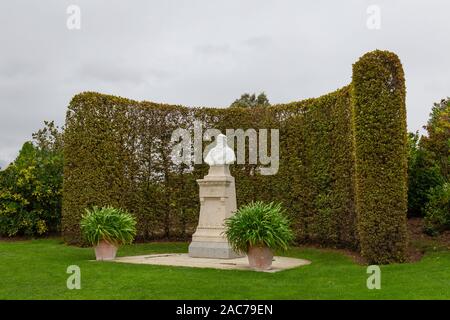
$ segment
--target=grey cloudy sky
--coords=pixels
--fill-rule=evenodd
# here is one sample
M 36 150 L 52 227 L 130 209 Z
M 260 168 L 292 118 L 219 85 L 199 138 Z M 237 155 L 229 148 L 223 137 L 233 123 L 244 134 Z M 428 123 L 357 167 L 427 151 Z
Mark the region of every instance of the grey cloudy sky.
M 444 0 L 330 0 L 326 1 L 248 0 L 162 0 L 158 1 L 80 0 L 14 0 L 0 2 L 0 163 L 2 167 L 14 158 L 24 141 L 29 140 L 32 133 L 41 127 L 44 120 L 55 120 L 59 125 L 63 124 L 67 105 L 72 96 L 82 91 L 97 91 L 135 99 L 198 106 L 227 106 L 242 93 L 265 91 L 272 103 L 285 102 L 319 96 L 348 84 L 351 80 L 351 66 L 363 53 L 376 49 L 391 50 L 399 55 L 405 68 L 407 91 L 408 127 L 410 131 L 418 130 L 426 121 L 433 102 L 450 95 L 450 25 L 449 21 L 450 1 Z M 81 8 L 81 30 L 70 30 L 66 27 L 67 7 L 73 3 Z M 371 30 L 366 27 L 368 5 L 378 5 L 381 10 L 381 30 Z

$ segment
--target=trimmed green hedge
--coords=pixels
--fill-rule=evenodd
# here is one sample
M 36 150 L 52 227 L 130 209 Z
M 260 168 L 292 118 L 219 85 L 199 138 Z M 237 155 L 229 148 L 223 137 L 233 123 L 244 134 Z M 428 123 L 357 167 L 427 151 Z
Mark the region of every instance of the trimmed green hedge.
M 309 242 L 354 249 L 363 248 L 363 254 L 371 260 L 374 256 L 382 262 L 404 260 L 404 252 L 397 249 L 406 245 L 406 239 L 399 236 L 398 229 L 402 227 L 401 214 L 404 193 L 407 177 L 397 171 L 404 166 L 397 163 L 399 157 L 406 156 L 406 140 L 399 141 L 396 137 L 407 135 L 403 117 L 387 117 L 375 127 L 367 127 L 363 117 L 369 105 L 383 114 L 388 113 L 382 105 L 387 97 L 389 101 L 389 110 L 404 115 L 404 92 L 391 91 L 379 86 L 374 89 L 366 84 L 364 69 L 372 70 L 373 66 L 364 58 L 355 65 L 353 84 L 319 98 L 261 108 L 188 108 L 180 106 L 134 101 L 123 98 L 89 92 L 79 94 L 72 99 L 67 113 L 65 137 L 65 157 L 62 228 L 65 241 L 81 244 L 79 221 L 85 207 L 110 205 L 123 208 L 135 215 L 138 220 L 138 239 L 147 240 L 160 238 L 177 239 L 188 239 L 197 224 L 199 208 L 197 179 L 207 174 L 207 165 L 196 165 L 191 168 L 184 165 L 176 165 L 170 160 L 171 134 L 177 127 L 192 129 L 195 120 L 202 121 L 204 130 L 215 127 L 225 133 L 225 129 L 280 129 L 280 163 L 277 175 L 266 176 L 255 173 L 256 164 L 233 165 L 231 169 L 236 181 L 238 206 L 253 201 L 279 201 L 293 218 L 297 242 Z M 371 185 L 372 180 L 365 181 L 366 174 L 383 173 L 383 166 L 367 168 L 363 166 L 363 159 L 371 154 L 379 158 L 397 156 L 388 160 L 390 173 L 396 184 L 387 179 L 379 180 L 390 188 L 367 189 L 366 185 Z M 388 223 L 381 233 L 375 230 L 377 247 L 384 240 L 389 241 L 378 248 L 385 255 L 377 255 L 377 250 L 370 243 L 370 228 L 374 227 L 371 218 L 374 214 Z M 389 146 L 372 146 L 360 139 L 389 133 L 397 128 L 401 131 L 392 133 L 394 139 L 388 142 Z M 371 54 L 386 63 L 382 65 L 393 71 L 402 70 L 391 53 L 377 51 Z M 374 198 L 391 199 L 377 211 L 368 204 Z M 404 80 L 393 73 L 395 84 L 404 87 Z M 374 76 L 375 81 L 386 81 L 386 76 Z M 400 241 L 395 247 L 391 240 Z M 399 187 L 399 192 L 389 189 Z M 397 228 L 393 227 L 394 218 Z
M 365 54 L 353 67 L 352 96 L 354 117 L 356 162 L 356 204 L 358 215 L 358 232 L 361 244 L 361 254 L 371 262 L 386 263 L 405 260 L 407 245 L 406 215 L 407 207 L 407 140 L 404 73 L 399 59 L 395 54 L 383 51 L 375 51 Z

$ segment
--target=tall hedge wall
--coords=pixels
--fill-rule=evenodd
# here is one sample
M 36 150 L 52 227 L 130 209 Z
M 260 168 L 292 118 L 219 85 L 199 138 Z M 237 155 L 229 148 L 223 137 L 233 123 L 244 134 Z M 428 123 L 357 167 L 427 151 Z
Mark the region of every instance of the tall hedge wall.
M 358 234 L 360 239 L 362 255 L 372 262 L 383 263 L 401 261 L 405 259 L 407 239 L 406 220 L 407 200 L 407 142 L 404 74 L 400 61 L 394 53 L 376 51 L 364 55 L 353 67 L 352 95 L 354 118 L 356 165 L 356 204 L 358 215 Z
M 371 260 L 383 262 L 403 260 L 406 240 L 401 234 L 406 209 L 402 212 L 406 182 L 403 170 L 405 152 L 404 99 L 404 84 L 399 63 L 391 53 L 376 51 L 371 54 L 373 62 L 365 55 L 354 67 L 354 77 L 350 85 L 319 98 L 261 108 L 244 109 L 238 108 L 188 108 L 181 106 L 142 102 L 90 92 L 78 94 L 71 100 L 66 119 L 65 142 L 65 158 L 62 229 L 65 240 L 72 243 L 82 243 L 78 222 L 85 207 L 109 204 L 122 207 L 133 213 L 138 218 L 138 239 L 145 240 L 161 238 L 188 239 L 197 223 L 199 209 L 197 180 L 207 173 L 207 165 L 175 165 L 170 158 L 172 131 L 178 128 L 193 129 L 194 121 L 202 121 L 203 129 L 216 128 L 225 133 L 225 129 L 280 129 L 280 158 L 279 169 L 276 175 L 265 176 L 258 173 L 257 164 L 232 165 L 232 173 L 236 180 L 238 206 L 252 200 L 281 201 L 292 218 L 298 242 L 311 242 L 325 245 L 361 249 L 363 254 Z M 390 76 L 378 73 L 374 65 L 384 70 L 391 70 Z M 382 206 L 372 206 L 382 198 Z M 389 100 L 388 107 L 383 106 L 385 99 Z M 395 83 L 396 89 L 389 87 L 389 83 Z M 391 139 L 377 136 L 393 135 Z M 380 184 L 374 180 L 378 175 Z

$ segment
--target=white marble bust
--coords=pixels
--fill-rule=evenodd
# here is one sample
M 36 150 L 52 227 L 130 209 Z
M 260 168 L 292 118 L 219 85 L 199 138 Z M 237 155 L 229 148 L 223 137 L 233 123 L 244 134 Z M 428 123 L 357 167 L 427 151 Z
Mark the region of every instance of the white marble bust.
M 206 156 L 204 160 L 210 166 L 224 165 L 228 165 L 234 163 L 236 158 L 233 150 L 228 146 L 227 141 L 227 137 L 223 134 L 219 134 L 216 138 L 216 142 L 217 142 L 216 146 L 211 149 Z

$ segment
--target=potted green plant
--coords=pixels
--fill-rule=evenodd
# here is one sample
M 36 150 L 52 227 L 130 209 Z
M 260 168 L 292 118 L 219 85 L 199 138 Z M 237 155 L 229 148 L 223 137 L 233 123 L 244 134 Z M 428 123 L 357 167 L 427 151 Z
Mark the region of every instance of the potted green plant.
M 120 209 L 109 206 L 100 208 L 94 206 L 91 210 L 85 209 L 86 213 L 82 216 L 81 223 L 81 230 L 86 240 L 95 247 L 96 260 L 110 260 L 114 259 L 119 245 L 124 244 L 128 244 L 133 241 L 136 234 L 136 219 L 130 214 Z
M 273 256 L 273 250 L 286 250 L 294 236 L 289 223 L 280 204 L 273 203 L 253 202 L 242 207 L 232 216 L 225 220 L 226 229 L 225 234 L 230 244 L 235 251 L 247 254 L 250 266 L 255 269 L 260 270 L 270 269 L 272 264 Z

